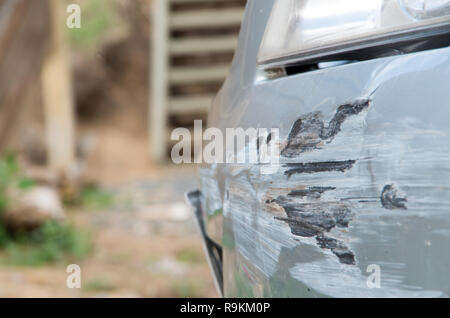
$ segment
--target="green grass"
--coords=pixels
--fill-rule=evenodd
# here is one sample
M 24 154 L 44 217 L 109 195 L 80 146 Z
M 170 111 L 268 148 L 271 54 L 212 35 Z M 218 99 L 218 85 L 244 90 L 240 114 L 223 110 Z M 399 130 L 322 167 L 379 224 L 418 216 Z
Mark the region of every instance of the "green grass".
M 8 189 L 12 187 L 17 183 L 18 175 L 18 170 L 19 170 L 17 162 L 15 156 L 10 154 L 0 158 L 0 216 L 9 204 L 9 200 L 7 194 Z
M 200 263 L 204 261 L 203 253 L 198 251 L 198 250 L 192 248 L 188 248 L 178 252 L 176 255 L 176 260 L 179 262 L 191 264 L 196 264 Z
M 20 175 L 19 165 L 14 154 L 9 154 L 0 158 L 0 216 L 3 211 L 8 207 L 9 203 L 9 199 L 7 195 L 7 191 L 12 188 L 19 190 L 27 190 L 31 188 L 35 185 L 33 181 Z
M 7 246 L 10 239 L 8 234 L 5 228 L 1 225 L 0 226 L 0 249 L 5 247 Z
M 96 279 L 95 279 L 88 281 L 84 287 L 86 290 L 91 291 L 95 291 L 99 292 L 104 291 L 102 292 L 112 291 L 116 289 L 116 288 L 117 287 L 103 279 L 99 278 L 98 278 Z
M 181 280 L 174 282 L 174 283 L 172 287 L 176 296 L 176 297 L 185 298 L 195 298 L 200 297 L 200 287 L 198 282 L 190 280 Z
M 79 260 L 88 255 L 92 248 L 90 234 L 79 231 L 72 225 L 59 223 L 50 221 L 40 228 L 30 232 L 19 232 L 12 234 L 9 233 L 0 225 L 0 243 L 2 248 L 2 252 L 0 258 L 0 264 L 16 266 L 35 267 L 66 260 Z
M 92 210 L 104 210 L 109 208 L 113 205 L 114 198 L 113 194 L 107 191 L 97 187 L 93 186 L 89 186 L 84 188 L 81 192 L 81 202 L 82 206 Z

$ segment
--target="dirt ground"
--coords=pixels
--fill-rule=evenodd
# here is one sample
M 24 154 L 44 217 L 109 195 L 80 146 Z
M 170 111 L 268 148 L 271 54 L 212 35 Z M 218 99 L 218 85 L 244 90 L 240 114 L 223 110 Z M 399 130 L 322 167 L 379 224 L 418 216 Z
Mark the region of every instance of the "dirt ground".
M 101 211 L 85 207 L 70 208 L 66 211 L 70 220 L 81 229 L 86 230 L 91 234 L 93 242 L 93 250 L 89 256 L 77 264 L 81 267 L 82 289 L 67 289 L 66 284 L 67 275 L 65 262 L 39 268 L 0 267 L 0 297 L 217 297 L 209 269 L 204 256 L 200 238 L 189 207 L 184 203 L 183 192 L 196 187 L 195 168 L 153 164 L 149 161 L 147 151 L 147 139 L 145 135 L 141 136 L 135 131 L 137 125 L 127 125 L 128 117 L 139 118 L 131 109 L 124 114 L 115 114 L 123 118 L 119 128 L 114 116 L 105 117 L 103 122 L 84 126 L 83 131 L 95 136 L 95 146 L 86 163 L 86 177 L 100 182 L 102 187 L 114 195 L 113 205 Z
M 82 285 L 82 289 L 68 289 L 66 285 L 67 274 L 66 269 L 67 264 L 62 263 L 40 268 L 0 268 L 0 297 L 194 297 L 215 297 L 216 293 L 202 251 L 199 238 L 191 226 L 190 221 L 174 221 L 152 216 L 153 220 L 143 220 L 138 216 L 131 218 L 123 213 L 70 211 L 77 224 L 90 231 L 93 236 L 94 250 L 86 259 L 80 262 Z
M 90 232 L 93 242 L 93 250 L 87 258 L 76 263 L 81 267 L 82 289 L 68 289 L 66 285 L 66 262 L 38 268 L 0 267 L 0 297 L 216 297 L 217 295 L 203 251 L 200 238 L 190 210 L 184 201 L 184 192 L 196 188 L 196 167 L 178 167 L 169 164 L 157 165 L 149 160 L 147 130 L 147 82 L 132 77 L 132 71 L 120 76 L 120 82 L 108 81 L 105 85 L 106 97 L 101 97 L 97 102 L 95 113 L 80 119 L 78 123 L 78 137 L 84 148 L 82 163 L 85 179 L 112 193 L 115 202 L 106 209 L 97 210 L 86 207 L 67 208 L 67 215 L 79 228 Z

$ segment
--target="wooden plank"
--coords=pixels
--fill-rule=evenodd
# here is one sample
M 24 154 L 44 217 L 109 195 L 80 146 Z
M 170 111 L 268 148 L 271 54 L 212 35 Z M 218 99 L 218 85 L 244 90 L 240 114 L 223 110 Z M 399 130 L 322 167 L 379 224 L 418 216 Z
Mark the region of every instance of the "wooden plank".
M 168 80 L 167 76 L 169 68 L 169 50 L 168 46 L 169 38 L 169 1 L 165 0 L 154 0 L 152 14 L 153 19 L 151 34 L 153 35 L 152 48 L 151 75 L 151 86 L 150 90 L 152 95 L 149 113 L 150 116 L 149 121 L 149 132 L 150 150 L 152 159 L 156 161 L 161 162 L 166 159 L 167 143 L 166 129 L 168 120 Z
M 213 9 L 181 12 L 173 13 L 170 19 L 170 27 L 173 29 L 198 28 L 220 27 L 240 25 L 244 12 L 244 8 L 231 8 L 221 9 Z
M 35 115 L 35 110 L 39 108 L 40 102 L 35 100 L 40 96 L 40 74 L 42 63 L 47 53 L 49 28 L 48 17 L 48 7 L 47 0 L 36 0 L 32 1 L 20 0 L 5 0 L 0 2 L 0 151 L 17 151 L 21 146 L 20 134 L 29 122 L 22 119 Z
M 199 82 L 221 81 L 225 79 L 229 71 L 229 64 L 225 65 L 215 65 L 203 67 L 179 67 L 171 69 L 169 75 L 169 82 L 172 84 L 181 84 L 188 83 Z
M 204 95 L 202 96 L 191 96 L 175 97 L 171 98 L 170 103 L 170 110 L 172 114 L 181 115 L 191 113 L 202 113 L 207 112 L 214 98 L 214 95 Z
M 43 99 L 44 103 L 46 126 L 47 150 L 49 161 L 49 166 L 61 173 L 69 174 L 75 163 L 75 126 L 70 64 L 68 57 L 67 47 L 65 41 L 65 28 L 61 27 L 64 23 L 64 9 L 60 0 L 49 0 L 51 21 L 51 40 L 50 52 L 43 66 L 42 79 Z
M 199 54 L 210 53 L 229 52 L 233 52 L 237 45 L 238 37 L 234 35 L 229 36 L 215 37 L 207 36 L 209 37 L 197 37 L 177 39 L 172 40 L 170 44 L 170 51 L 172 56 L 187 54 Z

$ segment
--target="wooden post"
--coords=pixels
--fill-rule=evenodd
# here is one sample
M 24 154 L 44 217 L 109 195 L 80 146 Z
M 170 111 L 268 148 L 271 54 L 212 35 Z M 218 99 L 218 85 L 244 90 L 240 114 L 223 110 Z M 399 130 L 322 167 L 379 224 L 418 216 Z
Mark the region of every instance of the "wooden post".
M 152 48 L 152 60 L 150 64 L 151 68 L 151 100 L 149 114 L 149 120 L 150 126 L 149 128 L 151 156 L 153 160 L 160 162 L 165 160 L 167 148 L 167 130 L 168 112 L 167 108 L 168 96 L 168 84 L 167 86 L 169 65 L 168 54 L 169 24 L 168 26 L 170 0 L 154 0 L 152 11 L 152 29 L 151 34 L 153 35 Z
M 49 0 L 50 20 L 51 25 L 49 53 L 43 66 L 42 75 L 42 79 L 43 99 L 45 112 L 47 149 L 49 166 L 59 172 L 67 174 L 72 167 L 75 161 L 75 131 L 72 85 L 71 74 L 65 37 L 66 26 L 64 19 L 65 9 L 61 0 Z

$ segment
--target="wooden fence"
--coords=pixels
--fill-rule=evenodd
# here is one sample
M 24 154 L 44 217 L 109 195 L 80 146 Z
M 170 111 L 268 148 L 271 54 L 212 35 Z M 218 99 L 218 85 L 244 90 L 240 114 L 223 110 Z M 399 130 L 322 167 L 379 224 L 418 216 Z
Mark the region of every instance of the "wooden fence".
M 235 48 L 246 1 L 238 0 L 153 0 L 151 84 L 150 127 L 150 139 L 151 153 L 154 160 L 163 162 L 167 157 L 171 127 L 170 122 L 171 117 L 188 118 L 204 115 L 207 111 L 218 89 L 227 75 Z

